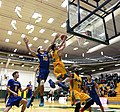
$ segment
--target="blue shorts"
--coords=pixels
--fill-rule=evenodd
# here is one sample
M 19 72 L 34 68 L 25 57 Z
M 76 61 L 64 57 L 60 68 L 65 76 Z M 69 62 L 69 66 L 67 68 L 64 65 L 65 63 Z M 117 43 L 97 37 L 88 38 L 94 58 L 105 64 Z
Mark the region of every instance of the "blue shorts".
M 101 102 L 98 95 L 96 93 L 95 95 L 94 94 L 90 95 L 90 96 L 97 105 L 102 106 Z
M 47 69 L 40 68 L 39 76 L 37 77 L 37 81 L 39 84 L 41 79 L 42 80 L 46 81 L 50 71 Z
M 6 107 L 10 107 L 9 106 L 11 107 L 15 105 L 15 106 L 19 107 L 19 104 L 22 99 L 22 97 L 21 96 L 13 97 L 15 96 L 10 96 L 8 99 L 7 104 L 6 102 Z
M 69 77 L 66 73 L 63 78 L 61 74 L 59 77 L 58 75 L 57 80 L 60 80 L 62 77 L 63 80 L 68 77 Z
M 32 92 L 28 92 L 26 96 L 28 97 L 26 98 L 31 98 L 32 96 Z

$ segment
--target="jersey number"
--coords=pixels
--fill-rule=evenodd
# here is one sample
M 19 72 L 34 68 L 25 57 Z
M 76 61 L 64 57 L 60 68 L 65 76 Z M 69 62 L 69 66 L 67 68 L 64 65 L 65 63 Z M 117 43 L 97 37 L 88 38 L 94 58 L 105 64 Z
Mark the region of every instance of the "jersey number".
M 16 87 L 18 86 L 15 86 L 15 90 L 16 92 L 18 88 Z

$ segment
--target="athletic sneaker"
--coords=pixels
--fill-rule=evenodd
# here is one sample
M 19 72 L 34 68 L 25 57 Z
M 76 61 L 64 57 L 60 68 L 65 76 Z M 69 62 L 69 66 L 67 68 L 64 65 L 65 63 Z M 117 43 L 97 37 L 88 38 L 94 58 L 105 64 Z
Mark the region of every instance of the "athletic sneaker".
M 49 82 L 51 88 L 55 88 L 55 84 L 51 79 L 47 82 Z
M 40 102 L 39 106 L 41 107 L 44 106 L 44 99 L 41 99 Z
M 63 90 L 68 91 L 68 87 L 61 82 L 60 83 L 59 81 L 58 86 L 63 88 Z

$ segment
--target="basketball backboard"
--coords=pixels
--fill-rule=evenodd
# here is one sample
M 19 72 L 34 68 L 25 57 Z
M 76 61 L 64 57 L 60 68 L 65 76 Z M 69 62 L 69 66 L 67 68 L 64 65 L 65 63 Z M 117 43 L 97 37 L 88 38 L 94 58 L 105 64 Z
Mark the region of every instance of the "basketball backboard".
M 72 3 L 68 0 L 68 13 L 67 28 L 67 32 L 74 35 L 91 40 L 104 44 L 107 44 L 108 46 L 110 38 L 112 38 L 113 37 L 109 37 L 106 26 L 106 20 L 105 22 L 106 17 L 112 13 L 113 14 L 112 16 L 114 30 L 116 26 L 115 23 L 114 25 L 115 21 L 114 17 L 115 19 L 114 13 L 119 7 L 119 1 L 117 0 L 108 0 L 101 2 L 102 1 L 96 2 L 95 1 L 97 0 L 74 0 L 74 2 Z M 111 3 L 115 5 L 109 5 L 107 4 L 112 4 Z M 114 36 L 118 34 L 116 32 L 116 34 Z

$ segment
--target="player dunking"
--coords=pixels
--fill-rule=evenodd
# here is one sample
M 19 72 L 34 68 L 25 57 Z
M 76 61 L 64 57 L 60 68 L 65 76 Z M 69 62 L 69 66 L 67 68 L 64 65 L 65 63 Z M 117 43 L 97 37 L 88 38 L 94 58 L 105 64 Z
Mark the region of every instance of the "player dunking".
M 7 88 L 9 94 L 10 94 L 8 98 L 8 101 L 6 103 L 6 109 L 5 107 L 4 112 L 8 112 L 12 107 L 12 106 L 16 105 L 15 106 L 19 107 L 20 103 L 21 104 L 23 105 L 21 111 L 22 112 L 24 112 L 26 108 L 27 100 L 22 98 L 21 96 L 18 96 L 18 90 L 20 90 L 22 92 L 26 90 L 27 90 L 27 88 L 23 90 L 22 90 L 20 82 L 16 80 L 19 78 L 19 73 L 20 72 L 16 71 L 12 74 L 13 78 L 14 79 L 11 79 L 8 81 Z
M 61 38 L 62 40 L 61 44 L 58 46 L 55 45 L 57 44 L 53 44 L 51 47 L 52 51 L 52 59 L 54 62 L 53 61 L 54 69 L 54 75 L 56 76 L 57 80 L 55 83 L 50 79 L 49 82 L 51 87 L 54 88 L 55 88 L 55 84 L 56 84 L 61 87 L 65 90 L 67 90 L 67 87 L 63 84 L 60 82 L 63 80 L 67 77 L 67 72 L 66 72 L 64 63 L 62 61 L 62 51 L 63 51 L 65 47 L 65 43 L 67 36 L 66 35 L 62 35 L 58 34 L 58 38 Z M 57 38 L 53 39 L 56 41 Z
M 92 80 L 92 76 L 89 75 L 87 78 L 88 78 L 88 80 L 86 84 L 85 88 L 90 96 L 96 104 L 100 106 L 102 112 L 104 112 L 104 109 L 101 103 L 98 95 L 99 93 L 98 87 L 96 82 Z M 91 112 L 91 108 L 89 108 L 89 111 Z
M 55 40 L 53 40 L 51 44 L 50 44 L 46 50 L 45 50 L 42 48 L 38 48 L 37 52 L 34 51 L 30 49 L 30 47 L 28 45 L 29 40 L 26 38 L 24 38 L 24 41 L 29 52 L 31 52 L 33 56 L 35 56 L 39 58 L 40 63 L 39 66 L 40 64 L 39 69 L 39 75 L 37 80 L 38 84 L 38 86 L 36 90 L 35 90 L 31 99 L 28 103 L 27 107 L 29 108 L 31 104 L 35 98 L 38 93 L 40 92 L 40 100 L 41 98 L 39 106 L 44 106 L 44 97 L 43 99 L 44 91 L 44 84 L 48 76 L 49 72 L 50 57 L 48 53 L 49 53 L 50 50 L 52 45 L 54 44 Z M 58 35 L 57 34 L 55 38 L 57 38 Z

